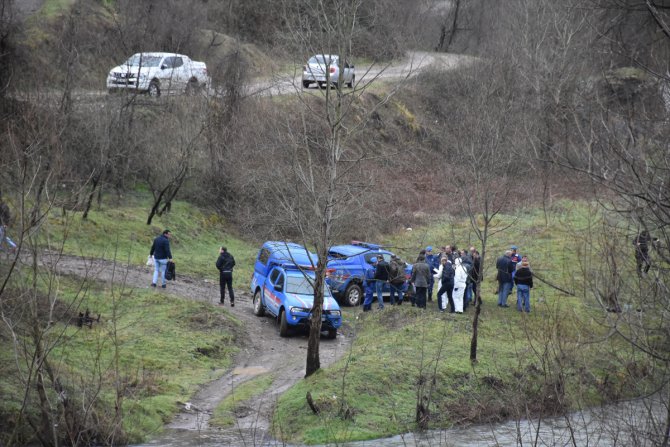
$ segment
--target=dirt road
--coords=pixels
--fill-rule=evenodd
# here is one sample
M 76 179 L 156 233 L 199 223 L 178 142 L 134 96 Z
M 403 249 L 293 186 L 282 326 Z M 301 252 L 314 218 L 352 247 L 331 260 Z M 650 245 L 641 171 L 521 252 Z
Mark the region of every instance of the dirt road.
M 238 412 L 236 426 L 227 434 L 236 438 L 244 437 L 246 442 L 255 441 L 253 445 L 266 444 L 269 440 L 268 431 L 273 408 L 278 396 L 299 380 L 304 377 L 307 342 L 306 334 L 297 333 L 287 339 L 279 337 L 277 324 L 274 319 L 267 317 L 256 317 L 252 312 L 250 293 L 243 289 L 243 280 L 236 277 L 236 306 L 225 308 L 243 323 L 246 331 L 240 352 L 234 360 L 234 366 L 219 379 L 205 385 L 193 396 L 188 405 L 182 405 L 182 410 L 168 426 L 167 438 L 156 440 L 160 445 L 166 445 L 178 438 L 189 439 L 185 443 L 193 442 L 193 436 L 204 436 L 211 430 L 208 423 L 211 413 L 222 400 L 233 392 L 237 386 L 263 373 L 271 373 L 274 381 L 269 391 L 245 403 L 243 411 Z M 106 282 L 124 283 L 134 288 L 148 288 L 151 279 L 149 270 L 142 267 L 121 265 L 98 259 L 87 259 L 71 256 L 46 255 L 43 263 L 54 266 L 59 273 L 73 275 Z M 217 283 L 181 276 L 177 280 L 169 283 L 165 293 L 191 300 L 209 302 L 213 305 L 218 305 L 219 292 Z M 327 366 L 347 353 L 351 339 L 347 327 L 342 327 L 335 340 L 321 339 L 320 352 L 322 366 Z M 175 431 L 194 431 L 177 436 Z M 226 434 L 216 430 L 218 436 Z

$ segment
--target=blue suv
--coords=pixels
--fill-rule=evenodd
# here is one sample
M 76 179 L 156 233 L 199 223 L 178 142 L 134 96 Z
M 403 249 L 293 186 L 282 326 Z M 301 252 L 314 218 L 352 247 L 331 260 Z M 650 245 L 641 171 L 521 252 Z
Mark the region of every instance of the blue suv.
M 277 241 L 269 241 L 264 243 L 257 256 L 251 281 L 251 292 L 253 296 L 253 310 L 255 315 L 263 316 L 266 312 L 279 320 L 279 334 L 283 337 L 288 336 L 292 327 L 309 327 L 314 298 L 314 290 L 313 286 L 315 275 L 313 270 L 317 260 L 317 255 L 309 252 L 302 246 L 294 243 Z M 341 311 L 327 284 L 324 288 L 324 298 L 322 318 L 322 330 L 327 331 L 329 338 L 335 338 L 342 323 Z
M 381 254 L 386 262 L 390 262 L 393 253 L 384 249 L 378 244 L 354 241 L 350 244 L 332 246 L 328 253 L 328 271 L 327 282 L 330 286 L 335 297 L 344 304 L 351 306 L 356 306 L 362 303 L 364 297 L 365 273 L 368 269 L 374 268 L 373 263 L 375 258 Z M 411 265 L 406 264 L 405 273 L 408 279 L 411 275 Z M 383 292 L 385 296 L 390 294 L 389 284 L 385 284 Z M 403 287 L 403 293 L 407 288 L 407 282 Z

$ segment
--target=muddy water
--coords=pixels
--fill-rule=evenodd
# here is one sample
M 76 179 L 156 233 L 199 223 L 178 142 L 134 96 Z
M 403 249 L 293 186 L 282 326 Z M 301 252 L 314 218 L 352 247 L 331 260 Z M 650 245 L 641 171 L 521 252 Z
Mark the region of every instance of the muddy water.
M 411 433 L 388 438 L 357 442 L 330 444 L 345 447 L 367 447 L 386 446 L 390 447 L 459 446 L 469 447 L 482 446 L 589 446 L 600 447 L 623 446 L 653 446 L 662 444 L 661 434 L 665 424 L 663 418 L 667 413 L 658 396 L 651 398 L 625 402 L 600 408 L 573 413 L 565 417 L 553 417 L 540 420 L 531 419 L 488 425 L 476 425 L 465 427 L 430 431 L 420 434 Z M 270 438 L 265 431 L 231 429 L 222 432 L 172 430 L 142 447 L 157 446 L 179 447 L 186 446 L 256 446 L 260 447 L 291 446 Z

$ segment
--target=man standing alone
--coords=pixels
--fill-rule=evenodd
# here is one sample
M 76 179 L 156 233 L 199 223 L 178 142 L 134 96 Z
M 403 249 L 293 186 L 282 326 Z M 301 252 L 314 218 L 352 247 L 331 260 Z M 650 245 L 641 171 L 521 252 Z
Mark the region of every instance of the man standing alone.
M 169 239 L 171 236 L 170 230 L 165 229 L 162 234 L 154 239 L 150 252 L 150 256 L 153 256 L 154 260 L 154 269 L 153 280 L 151 286 L 156 288 L 160 276 L 162 283 L 162 288 L 166 288 L 166 283 L 165 274 L 168 261 L 172 261 L 172 256 L 170 248 L 170 243 Z
M 233 283 L 233 269 L 235 265 L 234 257 L 228 252 L 226 247 L 222 246 L 220 249 L 220 253 L 216 263 L 216 266 L 220 273 L 220 305 L 223 305 L 225 301 L 225 289 L 228 288 L 230 299 L 231 307 L 234 307 L 234 295 L 232 283 Z

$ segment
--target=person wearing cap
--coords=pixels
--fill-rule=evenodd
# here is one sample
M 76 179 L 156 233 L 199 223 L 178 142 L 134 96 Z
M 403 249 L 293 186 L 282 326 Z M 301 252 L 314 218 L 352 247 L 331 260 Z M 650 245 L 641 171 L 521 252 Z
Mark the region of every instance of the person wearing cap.
M 533 279 L 527 256 L 523 256 L 521 260 L 520 265 L 515 274 L 514 281 L 517 287 L 517 309 L 519 312 L 524 311 L 528 313 L 530 312 L 530 290 L 533 286 Z
M 166 281 L 165 274 L 168 262 L 172 261 L 172 257 L 169 238 L 171 237 L 171 233 L 169 229 L 165 229 L 162 234 L 154 239 L 149 255 L 153 257 L 154 261 L 154 269 L 153 280 L 151 286 L 155 288 L 157 285 L 159 277 L 162 281 L 161 288 L 166 288 Z
M 433 253 L 433 246 L 427 246 L 425 250 L 425 259 L 427 263 L 431 269 L 431 274 L 429 284 L 427 290 L 427 301 L 432 301 L 432 298 L 434 286 L 434 279 L 433 275 L 436 273 L 440 266 L 439 257 Z
M 371 310 L 371 305 L 374 298 L 375 286 L 376 283 L 374 279 L 378 258 L 375 256 L 369 260 L 373 267 L 369 268 L 365 271 L 364 294 L 363 311 L 366 312 Z

